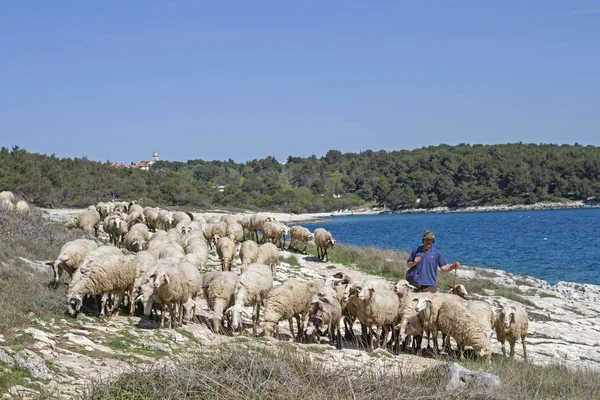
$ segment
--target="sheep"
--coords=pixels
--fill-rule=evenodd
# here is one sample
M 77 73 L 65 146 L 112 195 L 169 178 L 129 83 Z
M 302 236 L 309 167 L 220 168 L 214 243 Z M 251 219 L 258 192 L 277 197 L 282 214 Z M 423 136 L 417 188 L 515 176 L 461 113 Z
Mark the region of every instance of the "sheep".
M 457 342 L 461 361 L 464 357 L 464 346 L 471 346 L 478 358 L 483 358 L 489 362 L 491 359 L 491 348 L 486 331 L 478 321 L 476 316 L 471 312 L 459 301 L 443 301 L 439 307 L 434 325 L 443 333 L 454 338 Z M 418 300 L 415 310 L 424 317 L 423 320 L 431 322 L 431 312 L 432 302 L 430 298 L 422 298 Z
M 257 243 L 261 242 L 259 241 L 258 232 L 261 231 L 262 233 L 264 223 L 274 221 L 274 219 L 268 216 L 261 215 L 257 214 L 253 214 L 250 218 L 250 229 L 252 237 Z
M 192 219 L 191 215 L 185 212 L 181 211 L 176 211 L 172 213 L 173 220 L 172 225 L 172 226 L 176 226 L 179 224 L 183 222 L 189 223 L 193 220 Z
M 220 217 L 220 221 L 223 222 L 224 222 L 228 225 L 239 224 L 238 219 L 236 215 L 227 214 Z
M 290 236 L 290 242 L 288 248 L 290 249 L 292 248 L 300 251 L 305 254 L 308 246 L 308 241 L 313 240 L 314 236 L 307 228 L 300 226 L 296 225 L 291 227 L 289 232 Z M 303 247 L 300 249 L 295 246 L 299 243 L 303 244 Z
M 66 228 L 70 229 L 77 228 L 88 232 L 94 230 L 95 237 L 98 237 L 98 231 L 100 223 L 100 214 L 95 210 L 86 210 L 78 214 L 69 222 L 65 224 Z
M 218 236 L 223 237 L 227 236 L 227 224 L 224 222 L 219 222 L 219 223 L 212 225 L 212 232 L 213 240 L 215 235 L 220 235 Z
M 236 253 L 239 253 L 241 242 L 242 242 L 244 237 L 243 228 L 239 223 L 233 223 L 227 225 L 226 234 L 229 237 L 236 243 Z
M 186 254 L 186 258 L 193 259 L 187 256 L 195 255 L 196 256 L 194 264 L 198 266 L 202 269 L 204 269 L 208 260 L 209 253 L 208 252 L 208 246 L 206 242 L 203 237 L 194 237 L 196 238 L 191 238 L 187 241 L 185 249 Z
M 221 322 L 225 310 L 234 305 L 235 298 L 234 297 L 235 288 L 238 278 L 237 274 L 234 272 L 224 271 L 207 278 L 206 273 L 203 279 L 203 288 L 209 309 L 213 310 L 213 331 L 220 334 L 222 331 L 222 326 Z
M 110 202 L 100 202 L 96 204 L 96 209 L 99 213 L 102 219 L 104 219 L 111 214 L 114 210 L 114 203 Z
M 255 241 L 251 240 L 245 240 L 241 245 L 239 254 L 242 264 L 242 269 L 246 265 L 256 262 L 258 258 L 259 254 L 259 245 Z
M 114 207 L 113 211 L 115 212 L 124 213 L 128 213 L 129 208 L 130 204 L 127 202 L 123 202 L 125 201 L 121 202 L 114 202 Z
M 201 230 L 197 230 L 193 229 L 185 233 L 181 236 L 180 243 L 184 249 L 188 246 L 189 241 L 193 239 L 201 239 L 206 245 L 208 249 L 208 243 L 207 243 L 203 233 Z
M 3 191 L 1 192 L 0 193 L 0 200 L 7 200 L 11 202 L 12 203 L 14 203 L 15 199 L 15 198 L 14 194 L 10 191 Z
M 277 248 L 274 244 L 270 243 L 264 243 L 259 246 L 258 253 L 257 261 L 256 262 L 264 264 L 271 266 L 272 272 L 275 276 L 275 267 L 278 263 L 279 259 L 279 253 Z
M 145 208 L 138 204 L 132 201 L 133 202 L 130 202 L 128 213 L 131 214 L 135 212 L 145 217 L 144 212 Z
M 278 324 L 280 320 L 287 319 L 289 323 L 290 333 L 294 337 L 293 323 L 292 319 L 296 317 L 298 331 L 296 337 L 302 337 L 304 317 L 310 308 L 312 298 L 324 284 L 323 280 L 309 281 L 311 282 L 297 279 L 289 279 L 280 285 L 272 289 L 267 296 L 262 326 L 263 328 L 263 335 L 270 336 L 278 332 Z
M 328 261 L 327 251 L 329 247 L 333 248 L 335 244 L 335 240 L 332 236 L 331 233 L 322 228 L 317 228 L 314 232 L 314 241 L 317 247 L 318 258 L 323 261 Z
M 125 218 L 125 221 L 128 227 L 129 228 L 130 228 L 134 225 L 140 223 L 145 224 L 145 218 L 143 214 L 136 211 L 132 211 L 134 212 L 130 212 Z
M 266 297 L 273 284 L 273 277 L 270 267 L 264 264 L 253 263 L 248 265 L 237 281 L 234 292 L 235 304 L 230 310 L 232 310 L 232 328 L 235 330 L 239 329 L 242 307 L 253 307 L 252 318 L 252 334 L 256 336 L 256 329 L 259 324 L 260 308 L 260 304 Z
M 54 276 L 54 282 L 58 283 L 63 271 L 66 271 L 71 278 L 74 272 L 80 267 L 88 253 L 99 246 L 94 241 L 86 239 L 77 239 L 68 242 L 63 245 L 56 260 L 47 264 L 53 266 Z
M 359 303 L 359 311 L 358 316 L 362 323 L 367 326 L 367 331 L 370 332 L 373 325 L 379 326 L 383 334 L 384 344 L 387 340 L 388 335 L 391 326 L 395 326 L 398 320 L 399 314 L 400 302 L 398 297 L 387 282 L 383 282 L 378 279 L 368 279 L 362 282 L 358 295 Z M 377 339 L 377 348 L 381 342 Z M 369 345 L 372 349 L 372 340 Z M 374 334 L 373 338 L 378 338 Z
M 15 211 L 14 210 L 14 205 L 12 201 L 8 199 L 4 198 L 6 199 L 0 199 L 0 210 L 11 212 Z
M 212 229 L 213 225 L 208 223 L 206 223 L 202 225 L 202 231 L 206 240 L 208 244 L 211 249 L 213 248 L 213 236 Z
M 527 313 L 524 307 L 517 304 L 504 306 L 499 313 L 495 323 L 495 327 L 497 338 L 501 344 L 503 356 L 506 356 L 505 343 L 506 339 L 510 345 L 510 358 L 514 357 L 515 342 L 520 338 L 522 343 L 523 353 L 523 358 L 527 360 L 526 345 L 525 341 L 527 334 L 529 321 Z
M 103 245 L 105 246 L 100 246 L 88 252 L 80 266 L 75 273 L 79 273 L 83 274 L 86 273 L 90 266 L 94 264 L 96 260 L 107 256 L 114 255 L 123 255 L 123 252 L 118 248 L 114 246 L 110 245 Z M 75 275 L 74 275 L 72 282 L 75 278 Z
M 202 215 L 198 213 L 194 213 L 192 212 L 191 214 L 192 218 L 192 222 L 196 222 L 200 225 L 205 224 L 206 222 L 206 220 L 203 215 Z
M 289 233 L 289 228 L 285 224 L 275 221 L 264 222 L 263 229 L 263 240 L 271 242 L 275 244 L 279 243 L 279 247 L 283 249 L 285 245 L 285 238 Z
M 116 299 L 110 312 L 109 317 L 115 313 L 123 298 L 124 293 L 128 292 L 132 300 L 133 287 L 136 273 L 133 261 L 133 257 L 126 257 L 122 255 L 115 255 L 96 259 L 85 274 L 83 274 L 80 280 L 69 288 L 67 295 L 69 314 L 73 317 L 77 316 L 82 305 L 84 296 L 115 294 Z M 104 315 L 104 306 L 100 311 L 101 315 Z
M 128 225 L 124 218 L 120 217 L 121 216 L 117 216 L 112 219 L 113 223 L 109 226 L 109 235 L 112 235 L 113 240 L 116 247 L 120 247 L 123 242 L 125 236 L 129 230 Z
M 317 328 L 323 325 L 327 325 L 327 330 L 329 337 L 329 342 L 331 345 L 335 341 L 337 349 L 341 349 L 340 321 L 342 316 L 342 306 L 341 301 L 344 291 L 338 292 L 336 285 L 343 288 L 343 285 L 337 285 L 343 281 L 330 276 L 326 281 L 322 288 L 313 297 L 311 301 L 311 305 L 306 317 L 306 327 L 305 336 L 311 336 L 312 332 L 312 328 Z
M 166 210 L 160 210 L 156 221 L 156 228 L 162 229 L 164 230 L 168 230 L 173 227 L 173 216 L 171 212 Z
M 461 284 L 460 284 L 453 286 L 455 287 L 450 286 L 448 291 L 447 293 L 453 294 L 459 296 L 464 299 L 468 301 L 468 292 L 465 286 Z
M 244 216 L 241 221 L 240 224 L 241 224 L 243 228 L 243 232 L 244 236 L 243 235 L 243 240 L 246 240 L 247 237 L 251 235 L 251 217 L 249 216 Z
M 178 318 L 179 324 L 182 326 L 184 305 L 199 289 L 200 283 L 190 276 L 190 271 L 195 270 L 197 274 L 197 271 L 194 266 L 184 262 L 174 266 L 166 265 L 160 265 L 150 277 L 154 288 L 152 296 L 164 305 L 168 307 L 170 315 L 170 327 L 174 328 L 176 324 L 176 318 L 175 314 L 176 308 L 180 309 Z M 198 281 L 202 279 L 198 275 Z
M 24 200 L 20 200 L 15 203 L 14 209 L 14 213 L 15 212 L 22 215 L 28 215 L 30 212 L 30 207 L 28 203 Z
M 160 210 L 157 206 L 156 208 L 150 207 L 145 207 L 143 213 L 143 214 L 146 219 L 146 224 L 147 224 L 150 231 L 155 232 L 157 227 L 158 219 L 159 214 Z
M 185 257 L 185 252 L 181 246 L 177 243 L 172 243 L 167 245 L 166 245 L 161 248 L 158 257 L 160 259 L 170 258 L 172 257 L 177 258 L 181 258 Z
M 147 249 L 149 240 L 149 230 L 147 226 L 141 222 L 130 227 L 129 231 L 124 236 L 123 242 L 127 250 L 138 252 Z
M 466 308 L 474 314 L 477 318 L 479 322 L 487 332 L 487 338 L 490 343 L 492 334 L 495 324 L 495 319 L 494 312 L 490 304 L 484 301 L 478 300 L 472 300 L 467 303 Z
M 234 242 L 228 237 L 221 237 L 215 236 L 217 254 L 221 262 L 222 271 L 231 271 L 231 267 L 235 257 L 236 247 Z

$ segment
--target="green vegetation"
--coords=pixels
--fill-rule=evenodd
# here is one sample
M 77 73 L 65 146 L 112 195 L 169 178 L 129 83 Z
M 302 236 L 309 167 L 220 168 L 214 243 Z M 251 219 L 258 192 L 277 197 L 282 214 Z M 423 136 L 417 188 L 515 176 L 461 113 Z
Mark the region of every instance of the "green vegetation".
M 298 267 L 301 265 L 297 258 L 296 257 L 292 255 L 287 255 L 289 256 L 280 256 L 279 259 L 280 262 L 286 263 L 293 267 Z
M 393 209 L 428 208 L 440 206 L 457 207 L 502 204 L 529 204 L 542 201 L 585 200 L 600 193 L 600 152 L 595 146 L 535 144 L 516 143 L 499 145 L 440 145 L 408 151 L 345 153 L 332 149 L 323 157 L 289 157 L 286 163 L 281 164 L 273 157 L 248 162 L 191 160 L 184 162 L 159 161 L 148 171 L 114 168 L 108 163 L 91 162 L 85 158 L 69 159 L 31 153 L 17 147 L 0 149 L 0 190 L 11 190 L 35 205 L 45 207 L 82 207 L 113 198 L 134 199 L 145 205 L 163 205 L 205 208 L 216 206 L 231 208 L 266 209 L 293 212 L 329 211 L 365 205 L 384 204 Z M 222 185 L 226 187 L 222 193 L 216 188 Z

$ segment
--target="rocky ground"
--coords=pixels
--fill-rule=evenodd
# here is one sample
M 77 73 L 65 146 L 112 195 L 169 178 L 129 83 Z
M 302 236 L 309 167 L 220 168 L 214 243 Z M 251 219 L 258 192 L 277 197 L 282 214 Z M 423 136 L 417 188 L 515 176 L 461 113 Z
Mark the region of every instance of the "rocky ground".
M 39 393 L 64 398 L 74 397 L 82 393 L 91 379 L 106 379 L 139 365 L 170 364 L 183 360 L 199 352 L 216 352 L 222 345 L 251 346 L 264 346 L 276 350 L 289 345 L 327 367 L 343 366 L 348 369 L 360 369 L 374 364 L 390 370 L 394 368 L 406 373 L 421 371 L 448 361 L 445 357 L 433 358 L 407 354 L 395 355 L 382 349 L 370 353 L 350 343 L 344 343 L 342 351 L 326 344 L 300 344 L 292 342 L 285 322 L 280 324 L 281 333 L 278 338 L 251 337 L 248 324 L 245 335 L 216 335 L 209 329 L 210 315 L 202 300 L 198 315 L 200 323 L 191 323 L 176 329 L 158 329 L 154 322 L 124 314 L 118 315 L 107 321 L 81 314 L 76 320 L 65 315 L 42 321 L 31 314 L 31 326 L 0 336 L 0 364 L 20 375 L 19 383 L 2 396 L 6 398 L 32 397 Z M 459 270 L 457 282 L 463 283 L 468 289 L 470 280 L 483 279 L 492 281 L 504 290 L 490 291 L 484 296 L 472 296 L 488 301 L 498 307 L 520 298 L 531 316 L 526 348 L 531 362 L 538 364 L 562 363 L 567 366 L 600 368 L 600 311 L 596 305 L 600 299 L 600 287 L 561 282 L 551 287 L 546 282 L 529 277 L 515 276 L 500 270 L 486 270 L 464 267 Z M 293 277 L 308 279 L 328 276 L 343 270 L 357 280 L 368 275 L 339 264 L 323 263 L 309 256 L 283 251 L 282 255 L 289 263 L 283 262 L 277 267 L 276 281 L 280 282 Z M 28 261 L 31 268 L 49 268 L 40 261 Z M 219 269 L 218 260 L 212 255 L 208 269 Z M 501 356 L 500 346 L 494 338 L 494 358 Z M 521 346 L 517 346 L 517 357 L 522 357 Z

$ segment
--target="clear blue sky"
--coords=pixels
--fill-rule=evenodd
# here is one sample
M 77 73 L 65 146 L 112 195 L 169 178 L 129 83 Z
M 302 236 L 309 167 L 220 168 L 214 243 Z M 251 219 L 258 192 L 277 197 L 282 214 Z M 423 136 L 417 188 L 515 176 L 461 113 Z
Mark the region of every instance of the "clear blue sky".
M 346 152 L 411 149 L 444 143 L 576 143 L 600 146 L 600 1 L 591 1 L 327 1 L 42 1 L 1 1 L 0 7 L 0 146 L 18 146 L 32 152 L 65 157 L 86 157 L 91 160 L 126 162 L 146 160 L 157 150 L 161 159 L 183 161 L 191 159 L 247 161 L 272 155 L 284 163 L 288 156 L 323 156 L 330 148 Z

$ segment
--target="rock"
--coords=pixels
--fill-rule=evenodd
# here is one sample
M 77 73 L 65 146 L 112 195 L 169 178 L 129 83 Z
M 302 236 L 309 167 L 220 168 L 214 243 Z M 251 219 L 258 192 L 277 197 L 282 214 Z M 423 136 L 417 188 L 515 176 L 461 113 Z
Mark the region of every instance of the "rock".
M 189 340 L 179 333 L 175 331 L 172 331 L 172 336 L 171 340 L 176 343 L 182 342 L 186 342 Z
M 17 385 L 10 387 L 8 390 L 8 394 L 9 394 L 13 396 L 18 396 L 18 398 L 25 398 L 39 395 L 40 393 L 37 391 L 33 389 L 28 388 L 18 385 Z
M 134 330 L 129 330 L 128 332 L 130 336 L 138 338 L 140 337 L 139 333 Z
M 52 334 L 33 328 L 28 328 L 24 330 L 24 332 L 29 334 L 35 339 L 41 342 L 47 343 L 48 344 L 52 346 L 56 344 L 55 340 L 49 339 L 54 337 L 57 335 Z
M 444 389 L 447 391 L 454 391 L 458 389 L 476 388 L 479 389 L 491 389 L 498 388 L 502 385 L 499 376 L 484 372 L 472 372 L 456 363 L 449 363 L 439 366 L 439 370 L 446 376 L 446 380 L 444 384 Z
M 95 343 L 91 340 L 86 337 L 78 335 L 72 333 L 68 333 L 63 336 L 63 337 L 67 338 L 70 342 L 86 347 L 85 346 L 95 347 Z
M 22 367 L 30 371 L 31 374 L 34 378 L 48 380 L 53 378 L 53 375 L 49 369 L 47 368 L 43 359 L 33 351 L 25 349 L 16 354 L 14 357 L 15 362 Z
M 13 366 L 15 362 L 13 358 L 5 350 L 5 349 L 0 347 L 0 362 L 7 366 Z

